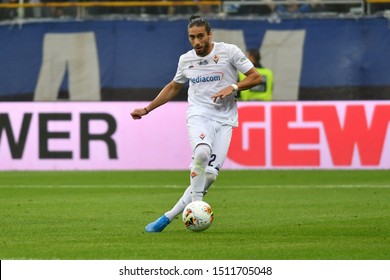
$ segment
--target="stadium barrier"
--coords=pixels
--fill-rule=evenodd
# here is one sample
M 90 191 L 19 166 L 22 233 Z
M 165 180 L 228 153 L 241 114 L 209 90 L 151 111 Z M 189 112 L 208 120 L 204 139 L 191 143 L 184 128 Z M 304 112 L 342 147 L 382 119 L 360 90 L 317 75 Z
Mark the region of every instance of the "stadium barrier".
M 376 4 L 378 5 L 385 4 L 389 5 L 390 4 L 390 0 L 366 0 L 367 4 L 367 13 L 370 14 L 372 13 L 372 5 Z
M 26 3 L 22 0 L 16 3 L 0 3 L 0 9 L 17 9 L 15 16 L 20 19 L 25 18 L 25 14 L 26 9 L 41 8 L 76 8 L 76 12 L 75 14 L 77 18 L 82 18 L 86 17 L 88 8 L 111 8 L 152 7 L 206 7 L 204 6 L 216 7 L 218 12 L 222 12 L 222 0 L 212 0 L 190 1 L 90 1 L 72 2 L 74 1 L 52 2 L 42 2 Z M 52 15 L 48 17 L 54 16 Z
M 86 13 L 86 8 L 106 7 L 107 8 L 119 7 L 123 8 L 130 7 L 203 7 L 208 6 L 217 8 L 212 12 L 228 13 L 232 6 L 236 9 L 243 6 L 269 6 L 272 1 L 258 1 L 254 0 L 238 1 L 233 0 L 229 1 L 215 0 L 189 1 L 88 1 L 90 2 L 84 1 L 76 2 L 72 1 L 54 2 L 26 2 L 23 0 L 11 3 L 0 3 L 0 9 L 18 9 L 17 14 L 19 18 L 25 18 L 25 9 L 38 8 L 77 8 L 77 18 L 85 17 Z M 389 3 L 389 0 L 321 0 L 316 3 L 325 7 L 331 5 L 336 6 L 346 6 L 356 10 L 357 7 L 361 14 L 371 14 L 371 5 L 376 4 Z M 312 2 L 308 0 L 297 0 L 297 4 L 309 4 Z M 276 4 L 289 4 L 289 0 L 278 0 Z M 326 7 L 323 12 L 327 12 Z

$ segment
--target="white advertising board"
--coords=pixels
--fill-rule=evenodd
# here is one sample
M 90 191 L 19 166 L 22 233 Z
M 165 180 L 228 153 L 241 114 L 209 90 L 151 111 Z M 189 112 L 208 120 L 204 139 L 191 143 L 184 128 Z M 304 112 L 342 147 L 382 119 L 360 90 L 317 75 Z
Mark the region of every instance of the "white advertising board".
M 191 151 L 187 135 L 186 120 L 187 102 L 169 102 L 136 122 L 129 114 L 134 108 L 147 106 L 146 102 L 4 102 L 0 106 L 0 170 L 165 170 L 188 169 L 191 158 Z M 353 102 L 239 102 L 239 127 L 234 129 L 231 146 L 223 168 L 228 169 L 390 169 L 390 101 L 357 101 Z

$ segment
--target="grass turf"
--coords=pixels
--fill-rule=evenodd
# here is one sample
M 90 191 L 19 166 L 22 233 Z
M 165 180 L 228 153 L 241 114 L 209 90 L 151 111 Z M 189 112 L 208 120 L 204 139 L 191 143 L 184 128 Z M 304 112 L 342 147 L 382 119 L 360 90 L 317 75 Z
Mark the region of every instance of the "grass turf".
M 299 260 L 311 259 L 330 260 L 369 260 L 390 259 L 390 170 L 347 171 L 311 171 L 223 171 L 205 199 L 212 206 L 215 216 L 214 224 L 206 231 L 197 234 L 186 230 L 180 219 L 175 219 L 163 233 L 154 234 L 144 233 L 144 226 L 158 217 L 173 205 L 187 186 L 189 174 L 185 171 L 61 172 L 0 172 L 0 259 L 123 259 L 134 260 L 161 259 L 206 260 L 210 259 Z

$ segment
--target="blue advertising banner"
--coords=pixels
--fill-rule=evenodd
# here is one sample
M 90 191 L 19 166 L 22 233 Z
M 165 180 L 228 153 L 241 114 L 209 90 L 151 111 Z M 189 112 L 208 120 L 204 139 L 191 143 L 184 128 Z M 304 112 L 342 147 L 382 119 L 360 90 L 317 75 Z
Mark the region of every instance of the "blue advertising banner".
M 27 23 L 20 25 L 0 24 L 0 100 L 17 100 L 23 95 L 25 100 L 33 100 L 33 94 L 39 92 L 38 96 L 43 96 L 57 87 L 62 91 L 72 91 L 72 85 L 82 91 L 88 88 L 100 88 L 103 100 L 132 100 L 128 93 L 152 90 L 154 94 L 174 77 L 179 56 L 191 48 L 187 38 L 187 21 L 182 19 L 174 20 L 161 19 L 157 20 L 113 20 L 91 21 L 52 21 Z M 276 24 L 263 19 L 255 20 L 210 20 L 212 27 L 219 30 L 241 30 L 244 37 L 245 48 L 261 48 L 266 32 L 304 30 L 305 34 L 302 53 L 301 72 L 299 80 L 300 99 L 315 99 L 317 92 L 319 99 L 325 99 L 329 92 L 329 99 L 350 99 L 349 93 L 353 93 L 359 99 L 357 92 L 371 91 L 373 100 L 377 91 L 377 99 L 390 99 L 390 54 L 390 31 L 388 19 L 377 17 L 354 19 L 288 19 Z M 84 39 L 68 38 L 81 33 L 90 35 L 86 44 Z M 84 85 L 76 81 L 84 78 L 85 73 L 92 73 Z M 84 61 L 81 67 L 79 60 L 72 56 L 77 53 Z M 76 72 L 77 67 L 84 68 L 83 72 Z M 331 95 L 332 91 L 342 96 Z M 78 99 L 89 100 L 87 96 Z M 288 64 L 288 60 L 281 62 Z M 145 99 L 151 98 L 146 95 Z

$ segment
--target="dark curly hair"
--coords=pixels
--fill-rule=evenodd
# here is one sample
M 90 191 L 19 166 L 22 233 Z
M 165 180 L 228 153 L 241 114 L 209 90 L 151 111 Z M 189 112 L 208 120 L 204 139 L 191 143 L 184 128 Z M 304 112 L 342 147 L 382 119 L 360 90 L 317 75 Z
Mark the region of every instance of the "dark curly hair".
M 188 26 L 188 29 L 194 26 L 201 27 L 201 26 L 205 26 L 207 34 L 208 32 L 208 35 L 211 31 L 211 27 L 207 20 L 203 18 L 198 15 L 192 15 L 190 18 Z

